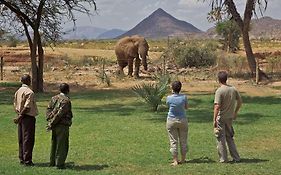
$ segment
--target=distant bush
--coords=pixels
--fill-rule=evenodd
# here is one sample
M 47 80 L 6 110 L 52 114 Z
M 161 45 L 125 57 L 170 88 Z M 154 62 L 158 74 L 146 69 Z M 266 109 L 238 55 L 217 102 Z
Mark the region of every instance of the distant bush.
M 198 68 L 211 66 L 215 64 L 217 56 L 215 51 L 217 46 L 213 43 L 209 43 L 202 45 L 190 43 L 179 42 L 172 46 L 172 55 L 175 59 L 176 63 L 179 67 L 194 67 Z
M 19 82 L 0 82 L 0 87 L 20 87 L 21 85 L 21 83 Z
M 14 36 L 8 36 L 7 46 L 10 47 L 17 47 L 18 42 L 19 43 L 18 39 Z
M 223 50 L 230 52 L 234 52 L 238 50 L 239 50 L 239 39 L 241 35 L 241 33 L 240 29 L 238 25 L 233 19 L 229 20 L 227 18 L 227 20 L 220 22 L 219 21 L 216 25 L 216 31 L 219 35 L 223 37 L 222 43 L 223 47 Z
M 281 56 L 271 56 L 266 59 L 268 63 L 269 69 L 271 73 L 276 72 L 279 70 L 280 70 L 281 64 Z
M 108 59 L 98 56 L 88 56 L 86 55 L 81 58 L 77 58 L 75 59 L 71 58 L 67 55 L 65 55 L 61 57 L 61 61 L 62 59 L 66 65 L 84 66 L 96 66 L 102 64 L 106 64 L 106 65 L 111 63 Z
M 219 68 L 223 69 L 236 73 L 241 73 L 243 71 L 247 71 L 248 67 L 247 65 L 247 61 L 246 57 L 234 54 L 227 54 L 219 57 L 217 63 L 219 67 Z

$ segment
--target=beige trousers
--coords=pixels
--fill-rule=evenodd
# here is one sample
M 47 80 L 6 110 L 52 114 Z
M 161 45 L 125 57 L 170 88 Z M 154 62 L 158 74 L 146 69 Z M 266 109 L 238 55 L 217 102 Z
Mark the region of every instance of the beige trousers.
M 218 127 L 218 133 L 216 134 L 217 142 L 217 146 L 219 157 L 219 161 L 222 162 L 227 162 L 228 160 L 227 149 L 226 144 L 227 144 L 230 154 L 234 161 L 240 161 L 240 157 L 238 152 L 233 138 L 234 136 L 234 130 L 232 126 L 233 119 L 223 119 L 219 117 L 218 117 L 217 121 Z
M 168 132 L 168 136 L 170 141 L 170 151 L 173 156 L 177 156 L 178 154 L 178 142 L 179 144 L 181 149 L 181 155 L 186 155 L 187 149 L 187 143 L 188 127 L 188 123 L 186 118 L 179 119 L 177 118 L 169 118 L 168 116 L 166 126 Z

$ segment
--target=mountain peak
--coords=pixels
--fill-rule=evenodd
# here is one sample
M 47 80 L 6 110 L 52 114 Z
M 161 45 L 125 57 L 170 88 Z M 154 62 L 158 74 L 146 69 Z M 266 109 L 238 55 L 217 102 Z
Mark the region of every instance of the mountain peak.
M 143 20 L 133 28 L 124 34 L 119 37 L 121 37 L 135 35 L 141 35 L 148 38 L 158 38 L 170 36 L 177 36 L 184 35 L 188 33 L 195 33 L 202 32 L 197 28 L 195 27 L 191 24 L 187 22 L 180 20 L 177 19 L 162 9 L 163 8 L 158 8 L 158 9 L 153 12 L 153 13 Z
M 163 14 L 167 14 L 168 13 L 161 8 L 159 8 L 152 13 L 153 14 L 161 14 L 159 15 Z
M 148 18 L 150 17 L 153 18 L 165 17 L 170 18 L 174 18 L 174 17 L 161 8 L 159 8 L 153 12 Z

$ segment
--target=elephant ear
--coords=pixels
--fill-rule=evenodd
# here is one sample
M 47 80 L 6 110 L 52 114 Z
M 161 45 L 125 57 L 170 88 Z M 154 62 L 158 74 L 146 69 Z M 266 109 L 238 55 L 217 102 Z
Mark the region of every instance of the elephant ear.
M 132 42 L 128 42 L 130 43 L 127 43 L 125 47 L 125 51 L 129 56 L 134 57 L 138 57 L 138 47 Z

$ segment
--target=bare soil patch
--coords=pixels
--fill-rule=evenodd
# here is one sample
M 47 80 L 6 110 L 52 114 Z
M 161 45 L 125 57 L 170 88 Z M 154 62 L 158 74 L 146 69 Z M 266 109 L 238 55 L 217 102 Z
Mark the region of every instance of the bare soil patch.
M 53 50 L 50 48 L 45 48 L 45 68 L 44 73 L 45 91 L 51 91 L 56 90 L 59 83 L 63 82 L 67 82 L 72 86 L 72 90 L 79 91 L 90 89 L 109 88 L 107 89 L 116 88 L 129 89 L 137 84 L 145 82 L 153 82 L 153 75 L 160 65 L 158 60 L 162 53 L 160 52 L 149 52 L 150 60 L 150 64 L 151 72 L 147 72 L 141 71 L 140 75 L 141 79 L 136 79 L 128 77 L 120 78 L 116 76 L 117 64 L 105 65 L 105 72 L 110 78 L 112 86 L 108 87 L 101 80 L 98 76 L 101 70 L 101 65 L 89 66 L 83 66 L 67 65 L 61 56 L 67 55 L 73 59 L 80 59 L 84 56 L 97 56 L 112 60 L 116 58 L 113 50 L 87 49 L 56 48 Z M 182 73 L 176 77 L 183 82 L 183 90 L 187 93 L 214 93 L 216 88 L 218 87 L 218 83 L 215 80 L 215 72 L 211 72 L 214 70 L 193 70 L 189 72 L 185 70 L 175 69 L 170 72 L 174 74 Z M 4 81 L 18 81 L 20 76 L 25 73 L 30 73 L 30 61 L 29 50 L 27 47 L 7 48 L 2 47 L 0 50 L 0 55 L 4 56 L 5 63 L 4 68 Z M 279 81 L 271 83 L 267 83 L 266 85 L 255 85 L 253 80 L 229 79 L 229 83 L 235 86 L 243 93 L 253 96 L 260 96 L 277 95 L 281 94 L 281 82 Z M 127 68 L 124 69 L 126 75 Z M 155 64 L 151 65 L 152 61 Z

